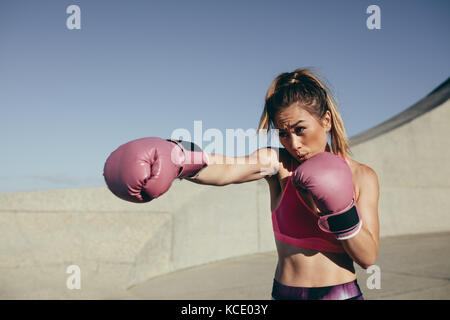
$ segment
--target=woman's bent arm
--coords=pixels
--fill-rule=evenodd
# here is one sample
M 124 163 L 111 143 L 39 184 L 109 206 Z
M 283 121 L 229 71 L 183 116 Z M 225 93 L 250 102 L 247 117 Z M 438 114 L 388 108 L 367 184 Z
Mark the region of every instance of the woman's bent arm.
M 357 203 L 363 222 L 362 228 L 358 234 L 352 238 L 345 240 L 341 240 L 344 248 L 351 258 L 363 268 L 366 269 L 371 265 L 375 263 L 378 252 L 379 244 L 379 224 L 378 213 L 379 185 L 377 175 L 371 168 L 367 167 L 364 171 L 363 185 L 360 189 L 360 195 Z

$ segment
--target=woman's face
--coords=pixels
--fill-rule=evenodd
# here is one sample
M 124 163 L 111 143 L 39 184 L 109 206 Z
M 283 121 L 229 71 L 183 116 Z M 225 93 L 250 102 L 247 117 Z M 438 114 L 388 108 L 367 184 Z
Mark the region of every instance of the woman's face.
M 300 162 L 308 159 L 314 155 L 326 151 L 327 141 L 327 133 L 331 128 L 331 115 L 328 110 L 321 120 L 317 119 L 297 103 L 294 103 L 276 114 L 274 121 L 275 128 L 279 130 L 279 139 L 281 143 L 292 156 Z

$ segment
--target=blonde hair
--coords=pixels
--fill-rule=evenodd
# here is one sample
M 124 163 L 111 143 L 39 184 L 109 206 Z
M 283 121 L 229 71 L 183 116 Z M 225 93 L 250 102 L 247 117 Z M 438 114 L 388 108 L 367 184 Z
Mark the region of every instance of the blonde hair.
M 298 102 L 312 115 L 319 121 L 329 110 L 331 115 L 331 128 L 330 132 L 331 144 L 331 148 L 327 143 L 327 149 L 335 154 L 340 154 L 347 159 L 352 153 L 350 148 L 343 121 L 337 107 L 336 99 L 331 95 L 330 91 L 318 77 L 308 68 L 297 69 L 292 72 L 285 72 L 277 76 L 270 86 L 266 95 L 264 109 L 259 124 L 258 133 L 262 130 L 269 130 L 274 128 L 274 116 L 281 110 L 297 102 Z

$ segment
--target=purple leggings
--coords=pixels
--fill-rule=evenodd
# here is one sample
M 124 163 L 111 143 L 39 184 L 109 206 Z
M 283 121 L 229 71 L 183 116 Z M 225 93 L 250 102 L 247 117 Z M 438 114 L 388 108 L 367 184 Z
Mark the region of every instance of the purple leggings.
M 272 291 L 272 300 L 364 300 L 360 289 L 357 283 L 357 280 L 339 285 L 322 287 L 298 287 L 288 286 L 280 283 L 274 279 Z

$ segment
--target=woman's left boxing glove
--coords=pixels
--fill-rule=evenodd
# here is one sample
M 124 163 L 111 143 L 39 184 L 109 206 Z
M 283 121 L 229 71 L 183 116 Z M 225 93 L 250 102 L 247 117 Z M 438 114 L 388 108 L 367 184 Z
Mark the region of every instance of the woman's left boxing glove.
M 137 203 L 142 203 L 150 201 L 158 197 L 167 191 L 175 178 L 185 178 L 194 176 L 203 168 L 208 165 L 208 156 L 203 150 L 193 143 L 179 140 L 175 140 L 163 139 L 155 137 L 149 137 L 131 141 L 120 146 L 108 157 L 104 166 L 104 177 L 107 185 L 111 192 L 121 199 Z
M 351 170 L 345 160 L 329 152 L 322 152 L 312 157 L 300 164 L 294 172 L 291 181 L 296 188 L 308 191 L 311 195 L 315 203 L 321 212 L 318 222 L 319 228 L 324 231 L 335 235 L 338 240 L 348 239 L 354 236 L 359 232 L 362 225 L 362 221 L 356 206 L 353 196 L 353 183 Z

